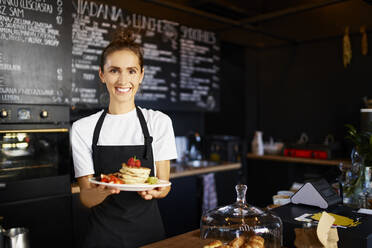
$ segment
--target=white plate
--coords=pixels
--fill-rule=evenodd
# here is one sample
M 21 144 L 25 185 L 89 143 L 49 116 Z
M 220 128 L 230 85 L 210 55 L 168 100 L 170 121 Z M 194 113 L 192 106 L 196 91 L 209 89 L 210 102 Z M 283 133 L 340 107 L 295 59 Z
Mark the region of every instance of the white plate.
M 139 191 L 150 190 L 159 187 L 163 187 L 170 186 L 171 184 L 171 182 L 165 180 L 161 180 L 159 179 L 157 184 L 116 184 L 101 182 L 97 180 L 94 178 L 89 178 L 89 181 L 94 184 L 104 185 L 107 186 L 111 187 L 116 188 L 122 191 Z

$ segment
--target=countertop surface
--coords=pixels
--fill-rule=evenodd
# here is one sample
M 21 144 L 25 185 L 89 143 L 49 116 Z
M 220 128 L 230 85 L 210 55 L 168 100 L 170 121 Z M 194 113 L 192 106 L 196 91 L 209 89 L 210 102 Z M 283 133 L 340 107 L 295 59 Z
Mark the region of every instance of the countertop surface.
M 205 240 L 200 238 L 200 230 L 198 229 L 189 232 L 172 237 L 164 240 L 140 247 L 141 248 L 186 248 L 184 247 L 191 248 L 203 248 L 203 246 L 208 244 L 214 240 L 212 239 L 207 239 Z
M 372 222 L 372 216 L 363 214 L 358 214 L 352 209 L 343 205 L 339 205 L 328 209 L 325 211 L 355 219 L 359 216 L 361 224 L 355 227 L 341 228 L 337 228 L 339 237 L 338 246 L 339 248 L 360 247 L 372 248 L 372 228 L 371 230 Z M 283 232 L 283 239 L 285 247 L 293 247 L 295 236 L 294 228 L 302 228 L 302 222 L 295 221 L 294 218 L 306 213 L 317 213 L 325 210 L 316 207 L 300 205 L 288 204 L 274 209 L 273 211 L 276 215 L 280 216 L 283 222 L 284 231 Z M 188 247 L 193 248 L 202 247 L 213 240 L 204 240 L 200 238 L 200 230 L 198 229 L 144 246 L 141 248 L 179 248 Z
M 204 240 L 200 239 L 200 230 L 198 229 L 196 230 L 179 235 L 170 238 L 157 242 L 144 246 L 141 247 L 144 248 L 185 248 L 183 247 L 197 248 L 202 247 L 212 241 L 208 240 Z
M 214 163 L 206 164 L 198 166 L 191 166 L 179 164 L 172 164 L 171 166 L 171 170 L 170 179 L 171 179 L 188 176 L 203 174 L 207 173 L 223 171 L 240 169 L 241 167 L 241 163 L 237 162 L 223 162 L 218 164 Z
M 200 175 L 208 173 L 225 171 L 232 170 L 237 170 L 241 168 L 241 163 L 239 162 L 222 162 L 217 164 L 215 163 L 211 163 L 205 162 L 200 165 L 196 166 L 192 166 L 183 164 L 171 164 L 171 168 L 170 179 L 173 179 L 182 177 Z M 71 185 L 71 191 L 74 195 L 74 193 L 79 193 L 80 191 L 78 186 L 76 182 Z
M 313 214 L 324 211 L 347 217 L 354 220 L 358 220 L 362 223 L 354 227 L 341 228 L 337 228 L 339 238 L 338 245 L 339 248 L 361 247 L 366 248 L 372 248 L 372 216 L 364 214 L 357 213 L 355 209 L 342 205 L 333 206 L 327 209 L 322 209 L 317 207 L 301 205 L 302 204 L 297 205 L 290 203 L 271 210 L 282 219 L 284 230 L 283 228 L 284 245 L 290 247 L 294 243 L 295 237 L 294 228 L 301 228 L 304 223 L 293 219 L 307 213 Z

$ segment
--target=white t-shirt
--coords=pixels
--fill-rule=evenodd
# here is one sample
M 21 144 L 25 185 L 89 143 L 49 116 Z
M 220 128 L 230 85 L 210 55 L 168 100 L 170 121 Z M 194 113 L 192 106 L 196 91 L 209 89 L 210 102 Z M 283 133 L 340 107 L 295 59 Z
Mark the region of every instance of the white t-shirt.
M 136 111 L 135 109 L 127 113 L 117 115 L 107 114 L 104 120 L 98 139 L 98 145 L 103 145 L 107 146 L 114 145 L 144 145 L 144 137 Z M 70 136 L 75 174 L 75 177 L 79 177 L 94 174 L 94 170 L 92 154 L 92 142 L 94 130 L 99 118 L 104 110 L 100 111 L 73 123 Z M 153 138 L 152 146 L 153 150 L 154 162 L 158 161 L 176 159 L 177 155 L 175 143 L 175 139 L 171 119 L 165 114 L 159 111 L 141 108 L 143 114 L 150 134 Z M 156 174 L 156 168 L 154 163 L 154 171 Z

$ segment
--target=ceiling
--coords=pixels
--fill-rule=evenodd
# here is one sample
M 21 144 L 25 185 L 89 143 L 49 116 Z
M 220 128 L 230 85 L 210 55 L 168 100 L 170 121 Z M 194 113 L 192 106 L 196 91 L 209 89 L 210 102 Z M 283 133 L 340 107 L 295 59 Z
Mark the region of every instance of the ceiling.
M 350 34 L 359 34 L 360 27 L 365 25 L 368 33 L 372 31 L 372 0 L 264 0 L 149 0 L 136 0 L 120 2 L 119 5 L 133 12 L 153 17 L 175 21 L 189 26 L 213 31 L 217 33 L 222 41 L 230 42 L 244 46 L 258 48 L 265 48 L 312 41 L 338 37 L 342 35 L 346 26 L 350 26 Z M 114 4 L 118 5 L 118 1 L 110 0 Z

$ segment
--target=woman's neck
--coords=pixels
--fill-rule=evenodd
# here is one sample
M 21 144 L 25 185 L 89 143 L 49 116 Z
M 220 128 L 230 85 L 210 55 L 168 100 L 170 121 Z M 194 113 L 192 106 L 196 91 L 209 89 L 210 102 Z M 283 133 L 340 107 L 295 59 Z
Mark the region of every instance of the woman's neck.
M 119 114 L 124 114 L 129 112 L 136 108 L 134 103 L 128 104 L 129 103 L 118 104 L 114 104 L 110 103 L 109 105 L 108 112 L 110 114 L 114 114 L 112 115 Z

